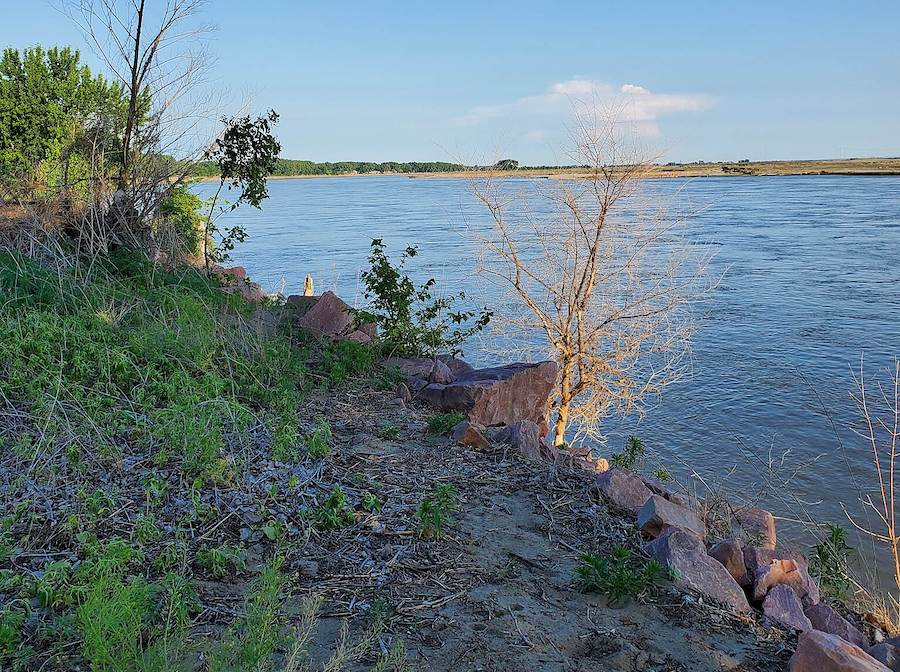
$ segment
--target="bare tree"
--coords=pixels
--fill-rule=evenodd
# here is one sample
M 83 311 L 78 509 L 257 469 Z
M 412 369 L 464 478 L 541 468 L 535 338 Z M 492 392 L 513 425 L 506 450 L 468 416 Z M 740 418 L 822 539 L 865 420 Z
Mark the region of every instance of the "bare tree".
M 712 287 L 706 276 L 707 247 L 687 244 L 679 229 L 682 220 L 672 217 L 641 189 L 650 165 L 629 140 L 615 113 L 593 110 L 577 118 L 572 159 L 586 171 L 575 180 L 522 184 L 494 178 L 473 178 L 473 193 L 488 208 L 493 226 L 487 235 L 477 233 L 478 271 L 508 292 L 507 300 L 501 299 L 495 323 L 545 335 L 559 368 L 559 378 L 552 401 L 554 446 L 563 446 L 571 429 L 575 440 L 599 437 L 600 420 L 615 412 L 642 411 L 648 400 L 685 375 L 690 365 L 690 348 L 694 327 L 692 305 Z
M 149 3 L 144 0 L 62 0 L 63 11 L 80 27 L 97 54 L 118 82 L 127 99 L 121 133 L 114 146 L 101 148 L 105 155 L 111 154 L 117 171 L 114 208 L 104 209 L 103 219 L 112 219 L 113 237 L 133 239 L 126 242 L 146 243 L 160 202 L 172 185 L 183 182 L 212 140 L 208 125 L 215 117 L 209 91 L 203 86 L 208 64 L 204 36 L 211 29 L 197 22 L 197 15 L 207 0 L 165 0 Z

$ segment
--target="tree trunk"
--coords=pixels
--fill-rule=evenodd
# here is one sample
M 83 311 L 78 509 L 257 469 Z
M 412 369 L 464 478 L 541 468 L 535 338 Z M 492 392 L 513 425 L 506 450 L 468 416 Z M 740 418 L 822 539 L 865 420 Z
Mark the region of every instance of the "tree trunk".
M 554 440 L 553 445 L 559 448 L 565 445 L 565 435 L 569 417 L 569 413 L 571 401 L 571 374 L 570 369 L 567 363 L 563 363 L 563 370 L 560 382 L 559 401 L 559 406 L 557 416 L 554 425 Z

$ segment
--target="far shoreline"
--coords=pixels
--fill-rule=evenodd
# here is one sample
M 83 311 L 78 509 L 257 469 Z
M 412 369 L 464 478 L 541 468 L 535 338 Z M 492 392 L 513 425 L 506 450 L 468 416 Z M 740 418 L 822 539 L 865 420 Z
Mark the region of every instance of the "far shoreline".
M 658 165 L 647 174 L 647 178 L 743 177 L 805 175 L 866 176 L 900 176 L 900 158 L 865 158 L 861 159 L 830 159 L 795 161 L 724 162 Z M 525 178 L 538 179 L 582 179 L 588 176 L 581 168 L 526 168 L 502 171 L 498 170 L 430 172 L 350 172 L 335 174 L 272 175 L 266 178 L 270 180 L 369 177 L 405 177 L 409 179 L 470 179 L 474 177 Z M 218 180 L 217 176 L 194 177 L 193 182 L 214 182 Z

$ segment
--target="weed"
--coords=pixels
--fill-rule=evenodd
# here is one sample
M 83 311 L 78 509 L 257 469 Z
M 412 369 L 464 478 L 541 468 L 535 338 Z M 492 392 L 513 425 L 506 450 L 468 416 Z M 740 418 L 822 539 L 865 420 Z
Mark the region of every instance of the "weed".
M 282 538 L 286 532 L 286 525 L 283 521 L 276 519 L 270 519 L 263 525 L 262 530 L 263 533 L 269 541 L 275 542 Z
M 338 385 L 344 382 L 349 378 L 367 373 L 374 366 L 375 358 L 375 352 L 371 346 L 347 340 L 328 342 L 323 354 L 323 363 L 326 376 L 332 385 Z
M 326 418 L 320 416 L 316 421 L 312 429 L 307 433 L 305 441 L 306 443 L 307 454 L 313 459 L 321 459 L 327 456 L 330 452 L 329 442 L 331 441 L 332 435 L 330 424 Z
M 374 493 L 368 492 L 363 495 L 361 506 L 362 509 L 370 513 L 380 512 L 383 507 L 382 503 Z
M 664 467 L 659 467 L 653 471 L 653 477 L 662 482 L 668 482 L 673 480 L 671 473 Z
M 378 437 L 385 440 L 396 440 L 400 435 L 401 430 L 400 427 L 392 423 L 384 423 L 378 430 Z
M 580 563 L 576 570 L 577 579 L 581 590 L 599 592 L 607 596 L 611 604 L 620 604 L 628 599 L 640 597 L 654 589 L 664 573 L 661 565 L 656 560 L 646 560 L 633 554 L 631 550 L 618 544 L 609 556 L 601 556 L 591 553 L 585 553 L 580 558 Z
M 622 452 L 613 454 L 610 461 L 613 466 L 624 469 L 633 470 L 638 466 L 645 456 L 645 447 L 642 441 L 637 437 L 632 435 L 628 437 Z
M 422 500 L 417 509 L 416 516 L 419 522 L 419 532 L 421 537 L 438 539 L 442 536 L 444 525 L 450 513 L 456 510 L 456 503 L 457 495 L 455 487 L 451 484 L 438 484 L 431 493 Z
M 205 547 L 199 550 L 196 555 L 197 564 L 203 569 L 207 571 L 214 577 L 221 578 L 230 572 L 234 573 L 246 571 L 246 553 L 242 548 L 227 543 L 215 548 Z
M 133 539 L 141 543 L 146 543 L 160 537 L 160 529 L 153 513 L 152 512 L 138 514 L 136 518 L 132 535 Z
M 453 411 L 449 412 L 443 412 L 433 415 L 428 419 L 427 424 L 429 432 L 436 434 L 447 434 L 458 424 L 466 419 L 465 414 L 459 411 Z
M 402 383 L 407 383 L 407 375 L 403 370 L 396 366 L 389 366 L 387 367 L 380 367 L 377 371 L 375 376 L 377 385 L 380 389 L 388 391 L 393 391 Z
M 851 582 L 849 574 L 849 558 L 856 551 L 846 543 L 846 530 L 839 525 L 827 524 L 827 533 L 821 541 L 814 545 L 810 554 L 810 571 L 819 581 L 820 586 L 823 592 L 833 597 L 841 599 L 846 597 L 851 586 Z
M 335 485 L 324 504 L 316 511 L 316 522 L 319 527 L 323 529 L 334 529 L 346 527 L 355 523 L 357 519 L 356 513 L 353 509 L 341 487 L 339 485 Z

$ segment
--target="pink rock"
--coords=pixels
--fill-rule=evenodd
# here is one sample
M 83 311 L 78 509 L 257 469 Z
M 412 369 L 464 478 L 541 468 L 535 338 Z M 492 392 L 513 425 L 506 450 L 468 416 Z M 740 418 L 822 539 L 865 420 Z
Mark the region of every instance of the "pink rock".
M 616 508 L 624 510 L 636 515 L 652 495 L 650 491 L 639 477 L 631 472 L 617 468 L 612 468 L 600 474 L 594 481 L 594 485 L 607 501 Z
M 816 630 L 809 630 L 800 636 L 797 649 L 790 661 L 790 672 L 889 672 L 889 668 L 884 665 L 858 647 L 836 636 Z
M 245 280 L 247 277 L 247 273 L 245 268 L 240 266 L 234 266 L 236 267 L 225 268 L 221 268 L 217 270 L 221 275 L 236 279 L 237 280 Z
M 733 527 L 735 534 L 756 546 L 771 550 L 776 548 L 776 531 L 774 518 L 770 512 L 759 508 L 747 507 L 735 510 L 734 514 L 736 523 Z
M 439 359 L 432 360 L 433 361 L 427 377 L 429 383 L 448 384 L 454 381 L 453 374 L 447 365 Z
M 699 508 L 697 500 L 691 497 L 676 492 L 665 483 L 655 478 L 642 475 L 641 477 L 647 487 L 655 494 L 657 494 L 674 503 L 696 510 Z
M 366 332 L 360 329 L 358 329 L 351 332 L 342 338 L 362 344 L 367 344 L 371 343 L 372 339 Z
M 667 529 L 674 526 L 692 532 L 702 539 L 706 537 L 706 530 L 705 525 L 693 511 L 672 502 L 659 495 L 653 494 L 647 500 L 637 513 L 637 524 L 641 531 L 653 538 L 660 536 Z
M 472 366 L 460 358 L 447 354 L 438 355 L 438 359 L 444 363 L 450 370 L 454 380 L 468 374 L 474 370 Z
M 451 433 L 451 437 L 457 444 L 481 450 L 486 450 L 490 448 L 490 444 L 478 428 L 468 421 L 462 421 L 453 428 Z
M 745 612 L 750 610 L 745 594 L 735 580 L 719 562 L 707 555 L 703 542 L 691 532 L 672 527 L 647 547 L 650 555 L 675 572 L 675 584 L 682 588 L 698 593 L 737 611 Z
M 830 634 L 839 636 L 843 639 L 864 649 L 868 647 L 868 640 L 859 630 L 840 615 L 830 605 L 823 603 L 819 603 L 806 609 L 805 613 L 814 629 Z
M 397 387 L 395 392 L 395 396 L 405 402 L 409 402 L 412 398 L 411 393 L 409 389 L 406 384 L 400 383 Z
M 819 603 L 819 594 L 818 585 L 810 576 L 806 568 L 795 560 L 791 559 L 777 559 L 766 565 L 757 568 L 753 576 L 753 598 L 758 601 L 763 599 L 773 586 L 784 585 L 790 587 L 802 601 L 805 608 Z
M 750 585 L 751 580 L 744 562 L 744 556 L 739 542 L 733 538 L 720 541 L 709 549 L 708 554 L 722 564 L 739 585 L 744 586 Z
M 549 400 L 550 394 L 556 383 L 558 367 L 554 362 L 544 362 L 537 364 L 516 364 L 470 371 L 449 384 L 432 383 L 423 388 L 419 393 L 425 400 L 444 411 L 457 410 L 466 412 L 470 421 L 485 426 L 508 425 L 521 420 L 529 420 L 539 426 L 542 437 L 547 432 Z
M 795 591 L 785 585 L 776 585 L 769 591 L 764 600 L 762 607 L 764 615 L 769 619 L 790 628 L 804 632 L 812 629 L 811 623 L 804 613 L 802 604 Z
M 329 291 L 321 295 L 314 304 L 299 320 L 299 325 L 317 335 L 335 337 L 343 335 L 351 330 L 353 319 L 348 305 L 333 293 Z

